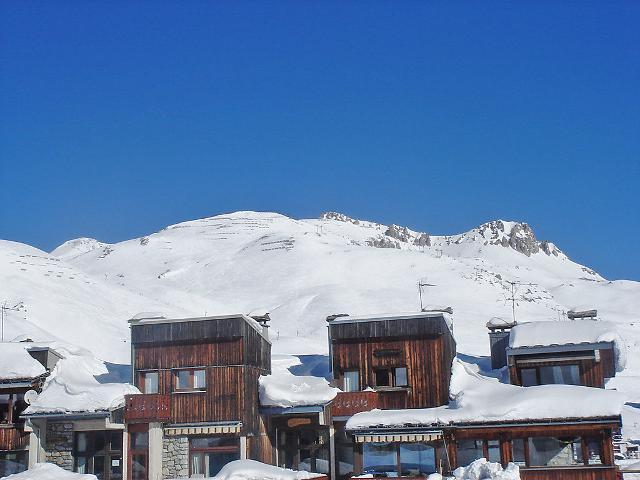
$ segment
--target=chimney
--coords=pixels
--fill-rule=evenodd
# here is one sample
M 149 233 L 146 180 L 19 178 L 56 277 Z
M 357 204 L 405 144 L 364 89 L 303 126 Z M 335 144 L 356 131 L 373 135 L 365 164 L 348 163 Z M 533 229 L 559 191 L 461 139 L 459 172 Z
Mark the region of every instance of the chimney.
M 507 320 L 497 317 L 493 317 L 486 325 L 489 330 L 491 358 L 491 365 L 492 369 L 499 369 L 507 365 L 507 358 L 506 351 L 509 345 L 509 338 L 511 328 L 516 325 L 516 322 Z
M 268 331 L 269 327 L 270 318 L 269 313 L 263 313 L 265 314 L 257 315 L 250 315 L 250 318 L 254 319 L 256 321 L 261 325 L 262 329 L 263 336 L 268 339 L 269 337 Z
M 56 352 L 52 349 L 48 347 L 33 347 L 28 349 L 28 353 L 35 359 L 38 361 L 49 371 L 53 370 L 56 364 L 62 357 Z

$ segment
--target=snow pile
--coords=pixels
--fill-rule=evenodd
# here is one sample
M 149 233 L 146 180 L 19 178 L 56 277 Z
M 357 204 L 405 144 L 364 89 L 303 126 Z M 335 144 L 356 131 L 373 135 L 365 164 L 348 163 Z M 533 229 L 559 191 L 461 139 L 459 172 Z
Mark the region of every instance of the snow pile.
M 50 346 L 64 357 L 57 363 L 51 374 L 46 380 L 41 392 L 25 411 L 25 414 L 85 412 L 106 411 L 124 405 L 124 395 L 139 393 L 138 389 L 129 384 L 112 383 L 100 384 L 94 376 L 108 373 L 104 362 L 95 358 L 89 351 L 58 342 L 48 344 L 37 344 Z
M 32 379 L 46 373 L 44 366 L 30 355 L 27 349 L 33 344 L 19 342 L 15 343 L 11 342 L 2 342 L 0 345 L 0 380 Z
M 302 364 L 297 357 L 281 355 L 272 357 L 272 374 L 267 376 L 261 376 L 259 380 L 260 401 L 262 406 L 279 407 L 291 407 L 328 404 L 335 397 L 340 390 L 330 386 L 325 378 L 310 376 L 296 376 L 289 371 L 289 367 Z
M 530 322 L 517 325 L 511 330 L 509 344 L 511 348 L 577 344 L 607 342 L 613 343 L 616 357 L 616 369 L 619 373 L 626 367 L 626 345 L 618 332 L 615 324 L 609 322 L 589 320 L 576 320 L 574 321 L 562 321 Z
M 447 406 L 424 409 L 390 410 L 375 410 L 359 413 L 349 419 L 346 426 L 350 430 L 380 426 L 391 426 L 398 427 L 412 425 L 432 426 L 453 423 L 478 423 L 510 421 L 563 420 L 574 418 L 594 418 L 619 416 L 626 397 L 621 393 L 616 391 L 569 385 L 548 385 L 524 387 L 501 383 L 496 379 L 486 377 L 477 372 L 477 368 L 456 358 L 453 364 L 450 393 L 452 399 Z
M 65 470 L 58 466 L 50 463 L 37 463 L 30 469 L 23 472 L 4 477 L 4 480 L 97 480 L 97 476 L 90 474 L 81 474 Z
M 237 460 L 226 464 L 214 478 L 216 480 L 303 480 L 321 477 L 323 475 L 302 471 L 296 471 L 282 468 L 266 464 L 252 460 Z
M 519 467 L 513 463 L 509 463 L 507 467 L 503 469 L 499 463 L 488 462 L 485 458 L 476 460 L 466 467 L 460 467 L 454 470 L 453 474 L 456 480 L 520 480 Z

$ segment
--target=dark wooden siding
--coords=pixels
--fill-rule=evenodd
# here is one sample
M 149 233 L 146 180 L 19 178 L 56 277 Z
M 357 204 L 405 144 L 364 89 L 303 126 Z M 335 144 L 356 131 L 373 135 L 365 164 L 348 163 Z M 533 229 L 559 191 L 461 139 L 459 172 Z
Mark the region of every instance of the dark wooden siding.
M 520 469 L 520 475 L 521 480 L 616 480 L 616 467 L 608 467 L 606 468 L 573 468 L 561 469 L 557 468 L 551 469 Z
M 366 337 L 356 342 L 334 342 L 332 348 L 332 359 L 335 379 L 341 384 L 344 370 L 356 369 L 360 371 L 361 389 L 375 386 L 374 372 L 376 368 L 387 367 L 407 367 L 409 390 L 397 392 L 381 392 L 379 408 L 419 408 L 439 406 L 448 403 L 449 385 L 452 361 L 455 354 L 455 343 L 449 335 L 418 337 L 393 340 L 376 338 L 370 339 Z M 385 352 L 384 356 L 376 353 L 381 351 Z
M 243 336 L 243 326 L 247 322 L 241 317 L 229 317 L 231 318 L 170 322 L 163 323 L 159 322 L 153 322 L 137 324 L 132 324 L 131 329 L 131 340 L 134 345 L 146 343 L 187 342 L 200 341 L 205 338 L 212 339 L 231 338 Z
M 600 349 L 600 356 L 603 367 L 603 373 L 605 378 L 611 378 L 615 376 L 616 371 L 614 350 L 613 348 L 611 349 Z
M 5 425 L 0 426 L 0 450 L 18 450 L 27 448 L 29 444 L 29 433 L 25 433 L 21 427 Z
M 333 340 L 343 340 L 382 337 L 390 338 L 397 337 L 401 337 L 451 334 L 445 318 L 441 315 L 437 316 L 429 316 L 414 318 L 404 318 L 381 320 L 348 322 L 342 323 L 338 320 L 329 324 L 330 336 Z
M 164 369 L 201 366 L 216 366 L 239 365 L 243 364 L 243 343 L 241 338 L 232 339 L 206 343 L 194 343 L 186 345 L 149 345 L 135 346 L 135 366 L 137 370 L 154 369 Z

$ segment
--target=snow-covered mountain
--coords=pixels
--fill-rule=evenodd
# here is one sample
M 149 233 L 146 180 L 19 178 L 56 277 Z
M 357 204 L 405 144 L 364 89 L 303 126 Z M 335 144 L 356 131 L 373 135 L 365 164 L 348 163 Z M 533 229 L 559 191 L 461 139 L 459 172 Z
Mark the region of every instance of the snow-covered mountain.
M 440 236 L 403 227 L 358 220 L 331 211 L 318 219 L 297 220 L 273 213 L 238 212 L 171 225 L 159 232 L 111 245 L 87 238 L 68 241 L 49 254 L 15 242 L 0 242 L 0 298 L 18 310 L 7 310 L 6 338 L 25 333 L 41 341 L 55 336 L 88 348 L 104 359 L 125 364 L 129 358 L 127 319 L 141 311 L 163 312 L 168 315 L 197 315 L 260 311 L 271 312 L 273 353 L 327 353 L 325 316 L 337 313 L 360 314 L 420 310 L 418 283 L 429 284 L 422 287 L 423 303 L 454 307 L 454 329 L 460 353 L 474 357 L 488 355 L 488 337 L 485 323 L 494 316 L 512 318 L 512 282 L 514 282 L 517 320 L 558 320 L 570 309 L 597 308 L 599 318 L 617 323 L 629 351 L 627 367 L 614 386 L 632 393 L 633 402 L 640 402 L 640 303 L 640 282 L 606 280 L 589 268 L 573 262 L 553 243 L 539 240 L 525 222 L 491 221 L 459 235 Z

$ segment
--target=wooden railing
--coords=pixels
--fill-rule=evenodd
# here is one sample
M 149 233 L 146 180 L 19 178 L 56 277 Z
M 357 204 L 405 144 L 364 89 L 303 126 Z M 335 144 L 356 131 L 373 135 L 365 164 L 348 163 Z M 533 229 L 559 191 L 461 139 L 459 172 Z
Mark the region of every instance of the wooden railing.
M 25 433 L 21 424 L 0 424 L 0 450 L 12 450 L 21 449 L 27 447 L 29 443 L 29 433 Z
M 335 417 L 346 416 L 350 416 L 360 412 L 367 411 L 378 408 L 378 403 L 379 397 L 378 392 L 372 391 L 360 391 L 356 392 L 339 392 L 332 402 L 332 415 Z
M 125 402 L 124 418 L 126 423 L 164 422 L 169 420 L 170 416 L 170 396 L 161 394 L 139 394 L 135 395 L 125 395 Z

